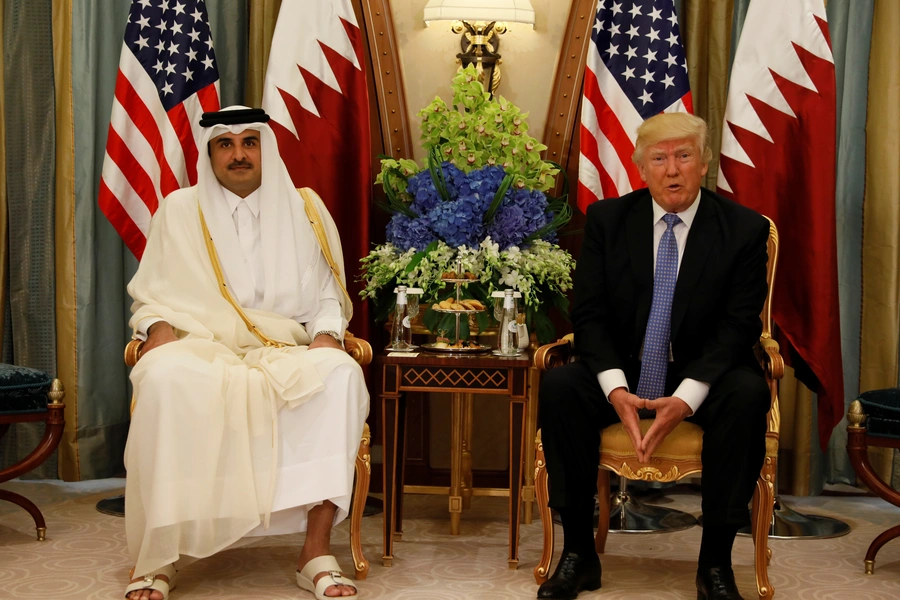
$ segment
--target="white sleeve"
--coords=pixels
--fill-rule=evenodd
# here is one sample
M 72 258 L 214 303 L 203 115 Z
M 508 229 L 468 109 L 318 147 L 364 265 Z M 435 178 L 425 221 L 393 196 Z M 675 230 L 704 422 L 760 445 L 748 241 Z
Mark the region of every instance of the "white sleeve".
M 148 316 L 140 320 L 136 325 L 134 332 L 134 337 L 139 340 L 143 341 L 147 340 L 149 328 L 155 323 L 165 320 L 160 317 Z
M 315 315 L 304 324 L 309 335 L 313 340 L 319 331 L 336 331 L 343 339 L 348 323 L 344 318 L 340 302 L 341 292 L 340 288 L 324 257 L 320 253 L 316 269 L 316 279 L 322 282 L 319 292 L 319 306 Z
M 705 400 L 708 394 L 710 388 L 710 384 L 689 378 L 685 378 L 672 395 L 684 401 L 692 409 L 693 416 Z
M 597 375 L 599 383 L 604 394 L 609 402 L 609 396 L 612 391 L 620 387 L 624 387 L 629 392 L 627 380 L 622 369 L 608 369 L 601 372 Z

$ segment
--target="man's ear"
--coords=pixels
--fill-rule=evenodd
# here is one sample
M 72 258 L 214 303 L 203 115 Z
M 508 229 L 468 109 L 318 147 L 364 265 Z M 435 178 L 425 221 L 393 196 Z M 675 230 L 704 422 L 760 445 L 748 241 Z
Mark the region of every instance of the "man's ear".
M 636 165 L 638 169 L 641 180 L 646 183 L 647 182 L 647 178 L 645 174 L 644 166 L 643 161 L 636 163 Z

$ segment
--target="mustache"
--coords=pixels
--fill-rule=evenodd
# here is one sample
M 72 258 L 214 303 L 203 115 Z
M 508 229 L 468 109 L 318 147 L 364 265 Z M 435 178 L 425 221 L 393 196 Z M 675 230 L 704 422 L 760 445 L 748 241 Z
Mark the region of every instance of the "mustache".
M 252 168 L 253 164 L 246 160 L 235 160 L 228 164 L 227 169 L 239 168 Z

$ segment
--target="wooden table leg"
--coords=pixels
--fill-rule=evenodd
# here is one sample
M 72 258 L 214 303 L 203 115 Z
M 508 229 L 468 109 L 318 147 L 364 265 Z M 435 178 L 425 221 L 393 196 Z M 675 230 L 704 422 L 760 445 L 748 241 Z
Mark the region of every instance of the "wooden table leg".
M 383 466 L 383 527 L 384 543 L 383 566 L 388 567 L 392 566 L 392 556 L 394 524 L 397 491 L 396 487 L 398 410 L 399 396 L 382 395 L 382 420 Z
M 509 542 L 510 546 L 508 563 L 509 569 L 516 569 L 518 564 L 518 545 L 522 497 L 523 467 L 523 455 L 525 444 L 525 401 L 510 401 L 510 461 L 509 470 L 510 474 L 509 491 Z
M 524 524 L 531 524 L 533 520 L 533 511 L 535 496 L 535 485 L 534 481 L 535 471 L 535 441 L 537 429 L 538 406 L 538 395 L 540 379 L 540 371 L 532 366 L 529 370 L 529 388 L 525 411 L 525 440 L 524 463 L 524 480 L 522 498 L 524 504 L 523 519 Z
M 462 509 L 462 480 L 463 476 L 462 469 L 462 450 L 463 426 L 465 407 L 465 394 L 459 393 L 452 393 L 451 398 L 451 480 L 449 496 L 449 510 L 451 522 L 451 535 L 459 535 Z
M 471 501 L 473 493 L 473 458 L 472 454 L 473 438 L 474 404 L 473 394 L 463 394 L 464 398 L 463 420 L 462 433 L 462 476 L 461 480 L 462 484 L 462 508 L 467 509 L 471 508 Z
M 404 395 L 399 398 L 398 406 L 396 444 L 395 442 L 397 462 L 395 481 L 395 492 L 394 499 L 395 505 L 393 538 L 395 542 L 402 541 L 403 529 L 403 513 L 406 457 L 405 450 L 407 423 L 406 396 Z

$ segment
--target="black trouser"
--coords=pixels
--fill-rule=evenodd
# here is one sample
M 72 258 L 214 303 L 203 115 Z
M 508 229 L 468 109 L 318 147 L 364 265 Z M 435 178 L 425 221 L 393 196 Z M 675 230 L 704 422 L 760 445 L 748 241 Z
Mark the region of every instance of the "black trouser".
M 766 415 L 770 404 L 769 389 L 760 370 L 740 365 L 726 374 L 711 388 L 708 396 L 696 413 L 687 419 L 704 429 L 702 456 L 702 509 L 705 526 L 714 527 L 724 525 L 739 527 L 749 524 L 748 508 L 765 456 Z M 620 421 L 619 417 L 603 393 L 596 377 L 583 362 L 576 362 L 544 372 L 540 388 L 540 423 L 550 490 L 550 507 L 556 509 L 578 509 L 593 504 L 598 471 L 600 435 L 602 428 Z M 680 381 L 669 381 L 665 392 L 670 396 Z

